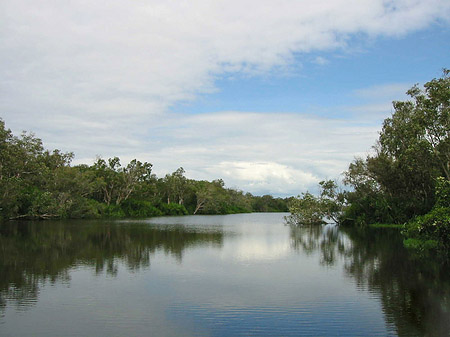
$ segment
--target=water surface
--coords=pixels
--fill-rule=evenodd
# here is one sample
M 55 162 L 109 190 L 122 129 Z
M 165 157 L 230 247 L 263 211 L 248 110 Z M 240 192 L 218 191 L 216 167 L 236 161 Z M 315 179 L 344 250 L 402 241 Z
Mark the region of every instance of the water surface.
M 430 262 L 422 263 L 403 248 L 400 233 L 394 229 L 345 230 L 334 226 L 295 228 L 285 225 L 282 213 L 220 216 L 195 216 L 154 218 L 150 220 L 30 222 L 4 224 L 0 226 L 0 336 L 197 336 L 362 336 L 448 336 L 450 329 L 450 285 L 448 271 Z

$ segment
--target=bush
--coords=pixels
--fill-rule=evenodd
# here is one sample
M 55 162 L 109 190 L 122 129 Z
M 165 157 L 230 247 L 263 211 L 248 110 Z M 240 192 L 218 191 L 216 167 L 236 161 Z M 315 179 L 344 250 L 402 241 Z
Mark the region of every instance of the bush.
M 127 217 L 149 217 L 160 216 L 164 214 L 157 208 L 152 205 L 151 202 L 142 200 L 128 199 L 122 203 L 121 207 Z
M 126 216 L 125 212 L 122 209 L 119 205 L 106 205 L 103 209 L 103 213 L 102 215 L 106 217 L 117 218 L 122 218 Z
M 436 207 L 450 207 L 450 180 L 448 180 L 442 177 L 440 177 L 436 179 L 435 195 L 436 197 Z
M 70 218 L 99 218 L 105 211 L 106 205 L 95 200 L 81 197 L 73 199 L 70 207 L 67 212 L 63 217 Z
M 158 206 L 159 210 L 165 215 L 186 215 L 189 213 L 188 212 L 184 206 L 185 205 L 182 205 L 174 203 L 171 203 L 167 204 L 163 203 Z
M 442 257 L 450 258 L 450 181 L 444 178 L 440 177 L 436 179 L 435 194 L 436 200 L 435 205 L 429 213 L 415 218 L 406 224 L 403 233 L 407 238 L 404 243 L 407 248 L 411 248 L 420 252 L 434 251 L 438 251 Z
M 341 220 L 341 224 L 346 225 L 350 225 L 360 227 L 375 223 L 382 223 L 401 224 L 409 219 L 408 215 L 403 212 L 403 207 L 400 205 L 401 201 L 390 198 L 389 200 L 383 193 L 373 192 L 362 194 L 354 192 L 347 193 L 347 198 L 349 205 L 344 209 L 344 213 Z
M 251 213 L 251 210 L 247 209 L 246 208 L 239 205 L 231 204 L 224 204 L 226 203 L 222 204 L 218 213 L 221 214 L 232 214 L 247 213 Z
M 289 224 L 296 225 L 318 225 L 326 223 L 323 219 L 325 215 L 323 205 L 319 199 L 315 197 L 310 193 L 306 192 L 300 197 L 295 198 L 290 202 L 289 208 L 291 215 L 286 218 Z
M 418 240 L 425 242 L 431 240 L 436 242 L 436 249 L 450 252 L 450 207 L 435 207 L 433 210 L 423 216 L 419 216 L 405 225 L 404 235 L 405 234 L 407 238 Z

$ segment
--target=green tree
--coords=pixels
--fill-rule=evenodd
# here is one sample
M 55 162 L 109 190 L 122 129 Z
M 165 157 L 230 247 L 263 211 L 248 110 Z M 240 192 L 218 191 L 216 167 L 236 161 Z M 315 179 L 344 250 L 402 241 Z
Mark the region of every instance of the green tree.
M 6 128 L 4 122 L 0 119 L 0 209 L 2 218 L 12 219 L 25 217 L 38 218 L 57 217 L 64 201 L 58 200 L 59 195 L 56 190 L 57 183 L 55 177 L 55 171 L 68 167 L 73 157 L 73 153 L 63 153 L 58 150 L 52 152 L 44 151 L 42 141 L 31 133 L 22 133 L 20 137 L 14 136 L 10 130 Z
M 323 218 L 324 216 L 323 206 L 319 199 L 310 193 L 306 192 L 291 201 L 289 208 L 291 215 L 287 219 L 288 223 L 295 225 L 318 225 L 326 223 Z
M 195 208 L 193 214 L 198 214 L 196 213 L 201 212 L 206 208 L 208 208 L 214 197 L 214 185 L 207 181 L 195 181 L 191 183 L 195 186 L 194 187 L 196 199 L 196 203 Z
M 393 103 L 394 112 L 390 118 L 385 119 L 378 142 L 375 147 L 376 154 L 368 157 L 364 160 L 360 159 L 351 164 L 346 174 L 345 182 L 351 186 L 353 191 L 348 193 L 349 208 L 345 217 L 350 221 L 354 221 L 358 223 L 377 222 L 391 222 L 402 223 L 417 215 L 425 214 L 433 207 L 435 200 L 435 182 L 437 177 L 442 176 L 449 180 L 450 154 L 450 110 L 449 106 L 450 98 L 450 85 L 449 70 L 444 70 L 442 77 L 426 83 L 423 90 L 416 85 L 407 92 L 412 100 Z
M 164 179 L 165 188 L 166 192 L 167 200 L 167 204 L 170 204 L 172 202 L 176 202 L 181 205 L 183 204 L 184 200 L 185 193 L 187 186 L 187 180 L 185 176 L 184 177 L 185 170 L 181 167 L 171 174 L 167 174 Z
M 152 164 L 145 162 L 143 163 L 135 159 L 133 159 L 127 166 L 119 170 L 119 179 L 120 183 L 117 195 L 116 204 L 118 205 L 129 198 L 131 194 L 135 191 L 140 184 L 150 181 L 152 177 Z
M 291 214 L 287 219 L 290 224 L 301 225 L 313 225 L 325 223 L 325 219 L 330 220 L 336 223 L 340 223 L 345 203 L 345 195 L 340 191 L 336 182 L 332 180 L 328 180 L 319 182 L 320 190 L 319 196 L 317 197 L 308 192 L 304 193 L 296 198 L 291 199 L 289 207 Z
M 428 254 L 430 249 L 439 251 L 440 259 L 445 258 L 450 262 L 450 180 L 443 177 L 436 178 L 436 187 L 435 192 L 436 198 L 436 202 L 431 211 L 424 215 L 416 217 L 407 223 L 404 228 L 404 233 L 408 239 L 405 241 L 406 247 L 411 247 Z
M 110 158 L 107 163 L 102 157 L 98 157 L 92 168 L 95 173 L 102 191 L 103 201 L 109 206 L 117 193 L 118 186 L 120 182 L 118 176 L 118 169 L 120 166 L 120 160 L 118 157 Z
M 143 163 L 135 159 L 134 159 L 126 166 L 122 168 L 119 157 L 109 158 L 107 163 L 103 158 L 97 158 L 97 160 L 93 166 L 93 170 L 95 173 L 102 191 L 103 196 L 103 200 L 108 206 L 112 203 L 119 205 L 130 197 L 134 191 L 138 188 L 140 184 L 146 183 L 152 179 L 152 164 L 145 162 Z
M 340 190 L 338 185 L 336 181 L 332 180 L 327 180 L 319 182 L 320 187 L 320 192 L 319 201 L 321 205 L 324 217 L 329 220 L 331 220 L 336 223 L 340 223 L 341 221 L 343 211 L 346 203 L 345 198 L 345 194 Z

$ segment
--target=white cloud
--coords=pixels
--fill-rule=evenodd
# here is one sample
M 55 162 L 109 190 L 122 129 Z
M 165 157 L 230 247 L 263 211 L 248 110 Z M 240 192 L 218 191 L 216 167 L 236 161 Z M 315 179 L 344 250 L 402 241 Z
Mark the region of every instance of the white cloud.
M 135 157 L 152 162 L 156 173 L 160 176 L 173 171 L 179 166 L 183 166 L 189 177 L 197 179 L 224 179 L 228 187 L 233 187 L 259 194 L 272 193 L 279 195 L 289 195 L 298 194 L 314 187 L 320 179 L 337 177 L 348 165 L 355 155 L 365 155 L 377 136 L 378 125 L 367 125 L 359 119 L 351 121 L 322 118 L 291 113 L 270 113 L 234 112 L 233 111 L 189 116 L 178 114 L 167 114 L 162 121 L 154 121 L 153 127 L 154 133 L 139 145 L 140 153 L 134 152 L 121 156 L 125 162 Z
M 315 63 L 319 65 L 327 65 L 329 62 L 329 60 L 324 57 L 320 56 L 318 56 L 312 61 Z
M 404 100 L 407 98 L 406 91 L 410 89 L 413 85 L 413 83 L 390 83 L 388 84 L 378 85 L 367 88 L 360 89 L 355 91 L 356 95 L 367 100 L 387 100 L 391 101 L 396 100 Z
M 236 72 L 254 74 L 261 74 L 279 67 L 289 67 L 298 53 L 345 48 L 352 34 L 393 36 L 405 34 L 450 17 L 450 3 L 445 0 L 403 0 L 395 1 L 373 0 L 322 0 L 306 1 L 282 0 L 275 3 L 269 0 L 223 1 L 194 0 L 187 2 L 160 0 L 149 1 L 101 0 L 97 1 L 3 0 L 0 7 L 0 108 L 7 125 L 15 131 L 32 130 L 46 141 L 46 145 L 74 151 L 81 160 L 93 159 L 96 154 L 136 157 L 143 155 L 163 169 L 179 164 L 190 168 L 198 176 L 219 175 L 222 163 L 235 163 L 235 172 L 248 176 L 252 172 L 260 177 L 259 182 L 278 180 L 278 185 L 300 176 L 304 180 L 335 173 L 342 167 L 341 162 L 362 149 L 375 132 L 371 127 L 360 127 L 367 135 L 338 121 L 310 119 L 290 114 L 258 114 L 234 112 L 195 116 L 168 114 L 170 107 L 179 102 L 193 100 L 198 94 L 214 92 L 217 77 Z M 236 179 L 233 183 L 241 183 L 243 179 Z
M 357 98 L 362 99 L 365 103 L 358 105 L 349 106 L 345 108 L 348 111 L 353 113 L 360 118 L 371 119 L 373 123 L 377 122 L 380 126 L 384 119 L 390 116 L 394 111 L 392 103 L 394 101 L 405 101 L 411 98 L 405 92 L 412 87 L 415 83 L 389 83 L 360 89 L 355 91 L 354 94 Z
M 281 194 L 285 194 L 288 185 L 291 192 L 306 190 L 321 179 L 308 172 L 304 172 L 299 169 L 295 169 L 275 162 L 220 162 L 219 164 L 209 167 L 208 170 L 211 174 L 218 174 L 224 178 L 227 182 L 232 181 L 239 187 L 244 190 L 255 190 L 261 192 Z

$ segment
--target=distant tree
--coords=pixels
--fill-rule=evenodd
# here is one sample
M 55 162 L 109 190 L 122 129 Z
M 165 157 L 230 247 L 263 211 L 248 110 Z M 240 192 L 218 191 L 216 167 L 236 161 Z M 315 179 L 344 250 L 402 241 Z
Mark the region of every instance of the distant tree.
M 193 214 L 198 214 L 196 213 L 200 212 L 206 208 L 208 208 L 208 203 L 209 205 L 212 201 L 214 197 L 214 185 L 207 181 L 196 181 L 194 182 L 193 182 L 195 193 L 196 199 L 196 203 L 195 208 Z
M 152 164 L 145 162 L 143 163 L 135 159 L 133 159 L 127 166 L 119 170 L 120 186 L 115 204 L 119 204 L 124 201 L 128 199 L 133 192 L 137 189 L 139 185 L 144 183 L 149 182 L 152 177 Z
M 108 159 L 108 162 L 102 158 L 98 157 L 92 168 L 96 174 L 100 186 L 103 193 L 103 201 L 108 205 L 110 205 L 117 193 L 118 186 L 120 182 L 118 176 L 118 169 L 121 165 L 120 164 L 120 158 L 116 157 Z
M 167 174 L 164 179 L 165 188 L 167 197 L 167 204 L 170 204 L 172 202 L 176 202 L 181 205 L 182 205 L 184 201 L 184 197 L 187 186 L 187 180 L 185 176 L 185 170 L 181 167 L 171 174 Z
M 97 158 L 97 161 L 93 164 L 93 169 L 99 181 L 99 183 L 103 192 L 103 200 L 108 206 L 113 202 L 117 205 L 119 205 L 130 197 L 133 192 L 138 188 L 139 184 L 149 181 L 151 177 L 152 164 L 146 162 L 142 163 L 134 158 L 126 167 L 121 166 L 119 157 L 108 158 L 108 162 L 101 158 Z
M 255 199 L 250 193 L 245 194 L 239 190 L 225 187 L 224 181 L 220 179 L 209 181 L 188 180 L 182 167 L 160 179 L 152 173 L 152 164 L 134 159 L 123 167 L 118 156 L 107 159 L 98 157 L 92 166 L 84 165 L 71 166 L 73 153 L 64 153 L 57 149 L 53 151 L 45 150 L 41 140 L 30 133 L 23 133 L 18 137 L 5 127 L 5 123 L 0 118 L 0 219 L 41 218 L 67 218 L 144 216 L 196 214 L 226 214 L 252 211 Z M 286 207 L 286 201 L 266 195 L 262 197 L 264 211 L 280 210 L 282 206 Z

